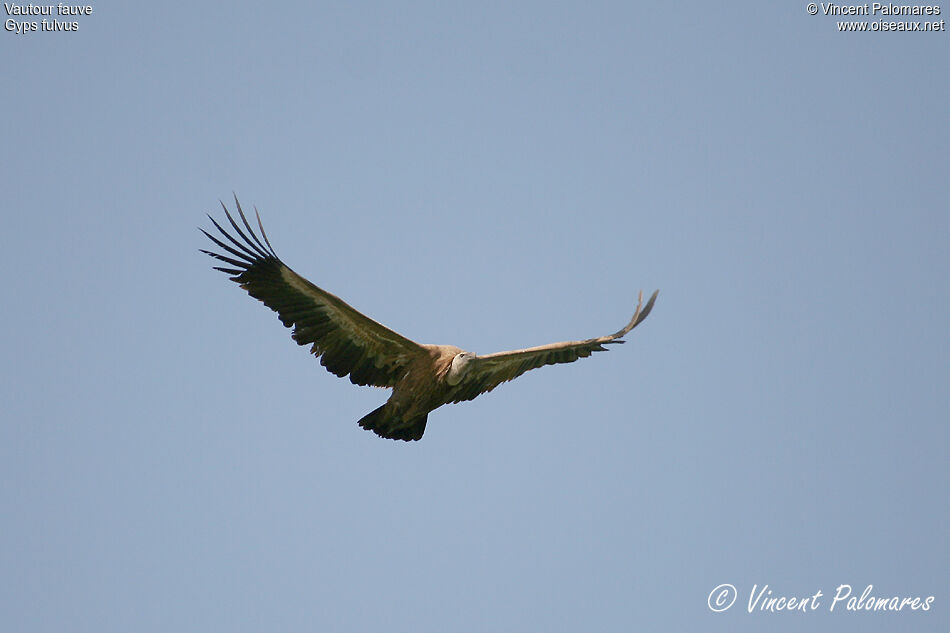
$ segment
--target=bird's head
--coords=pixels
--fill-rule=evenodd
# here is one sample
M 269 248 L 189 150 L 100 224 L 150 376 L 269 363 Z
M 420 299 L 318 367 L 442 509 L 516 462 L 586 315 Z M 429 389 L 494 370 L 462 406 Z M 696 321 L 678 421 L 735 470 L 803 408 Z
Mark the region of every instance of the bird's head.
M 470 362 L 476 358 L 476 354 L 466 351 L 462 351 L 454 356 L 449 370 L 446 377 L 446 382 L 451 386 L 458 385 L 464 377 L 469 367 Z

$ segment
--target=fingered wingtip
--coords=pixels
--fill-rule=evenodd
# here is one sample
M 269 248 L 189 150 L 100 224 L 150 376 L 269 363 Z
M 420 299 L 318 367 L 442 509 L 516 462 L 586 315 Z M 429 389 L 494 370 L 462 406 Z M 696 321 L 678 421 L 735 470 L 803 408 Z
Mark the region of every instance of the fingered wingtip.
M 640 312 L 640 316 L 638 322 L 643 320 L 649 314 L 652 309 L 659 292 L 659 288 L 653 292 L 646 304 Z M 642 291 L 641 296 L 642 298 Z
M 627 334 L 647 317 L 651 311 L 658 294 L 659 290 L 655 290 L 644 306 L 643 301 L 643 293 L 641 289 L 638 295 L 638 304 L 634 314 L 628 324 L 621 330 L 610 337 L 617 342 L 623 342 L 618 340 Z
M 264 241 L 260 239 L 248 221 L 235 194 L 233 193 L 237 209 L 237 216 L 231 214 L 223 200 L 218 199 L 228 223 L 233 229 L 233 234 L 226 230 L 210 213 L 206 214 L 213 226 L 221 234 L 217 237 L 202 228 L 198 227 L 203 234 L 222 250 L 223 254 L 201 249 L 202 252 L 232 266 L 234 268 L 215 268 L 223 272 L 240 274 L 258 262 L 272 258 L 279 261 L 263 230 L 259 214 L 255 208 L 257 223 Z M 239 226 L 237 217 L 244 228 Z

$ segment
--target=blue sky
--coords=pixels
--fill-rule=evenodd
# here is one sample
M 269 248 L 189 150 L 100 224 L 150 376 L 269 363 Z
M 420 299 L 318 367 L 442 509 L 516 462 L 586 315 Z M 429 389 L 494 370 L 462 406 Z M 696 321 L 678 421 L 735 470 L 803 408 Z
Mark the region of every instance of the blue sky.
M 4 217 L 0 469 L 0 621 L 14 631 L 840 631 L 948 629 L 948 333 L 950 224 L 947 201 L 949 80 L 947 33 L 838 33 L 833 17 L 808 15 L 805 2 L 631 6 L 627 3 L 281 3 L 144 4 L 96 2 L 75 33 L 1 33 Z M 534 371 L 480 399 L 433 412 L 421 443 L 384 442 L 355 424 L 388 395 L 334 378 L 292 341 L 274 315 L 212 269 L 201 227 L 233 194 L 259 208 L 273 247 L 297 272 L 406 336 L 483 353 L 615 332 L 631 316 L 639 290 L 662 290 L 653 315 L 620 346 L 586 361 Z M 888 597 L 935 596 L 928 612 L 854 613 L 827 610 L 840 584 Z M 775 596 L 825 596 L 814 613 L 748 613 L 749 592 L 767 583 Z M 710 591 L 724 582 L 737 587 L 737 604 L 721 614 L 707 608 Z

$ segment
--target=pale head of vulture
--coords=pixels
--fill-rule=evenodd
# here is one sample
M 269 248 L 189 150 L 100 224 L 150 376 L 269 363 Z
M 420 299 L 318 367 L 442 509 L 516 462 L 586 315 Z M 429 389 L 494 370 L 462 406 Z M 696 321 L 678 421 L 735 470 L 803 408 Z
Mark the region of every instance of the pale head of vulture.
M 307 345 L 328 371 L 340 377 L 348 376 L 354 384 L 393 388 L 388 401 L 359 420 L 360 426 L 386 438 L 416 441 L 423 436 L 429 412 L 445 404 L 470 400 L 533 369 L 546 365 L 568 363 L 608 349 L 607 345 L 625 343 L 621 339 L 648 316 L 657 297 L 656 291 L 644 305 L 641 291 L 635 313 L 626 326 L 614 334 L 588 339 L 562 342 L 480 356 L 454 346 L 420 344 L 397 333 L 356 310 L 338 297 L 318 287 L 296 273 L 278 258 L 257 215 L 258 237 L 235 198 L 243 230 L 223 205 L 225 215 L 235 234 L 230 233 L 208 215 L 221 237 L 202 231 L 222 252 L 201 251 L 226 264 L 215 267 L 275 312 L 286 327 L 293 328 L 292 337 L 299 345 Z
M 456 354 L 452 360 L 451 365 L 446 377 L 446 381 L 448 385 L 455 386 L 460 383 L 472 361 L 477 356 L 473 353 L 465 351 Z

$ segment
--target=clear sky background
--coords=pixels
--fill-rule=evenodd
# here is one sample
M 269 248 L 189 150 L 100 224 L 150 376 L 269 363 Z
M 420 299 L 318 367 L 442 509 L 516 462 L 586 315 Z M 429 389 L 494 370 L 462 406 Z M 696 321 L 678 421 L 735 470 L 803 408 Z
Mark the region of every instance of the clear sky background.
M 138 3 L 94 1 L 76 33 L 0 33 L 3 221 L 0 402 L 0 621 L 7 632 L 424 631 L 950 631 L 948 414 L 950 410 L 950 207 L 950 41 L 948 33 L 838 33 L 834 17 L 808 15 L 805 2 L 664 3 Z M 624 345 L 579 363 L 537 370 L 473 402 L 437 410 L 418 444 L 383 440 L 355 425 L 389 393 L 355 386 L 326 373 L 265 308 L 212 268 L 199 231 L 232 195 L 259 209 L 275 249 L 296 271 L 392 328 L 420 342 L 449 343 L 480 353 L 612 333 L 630 318 L 638 290 L 662 290 L 654 312 Z M 929 612 L 853 613 L 827 610 L 840 584 L 881 597 L 936 597 Z M 812 613 L 747 613 L 750 591 L 767 583 L 774 596 L 823 596 Z M 713 614 L 706 599 L 723 582 L 738 588 L 732 609 Z

